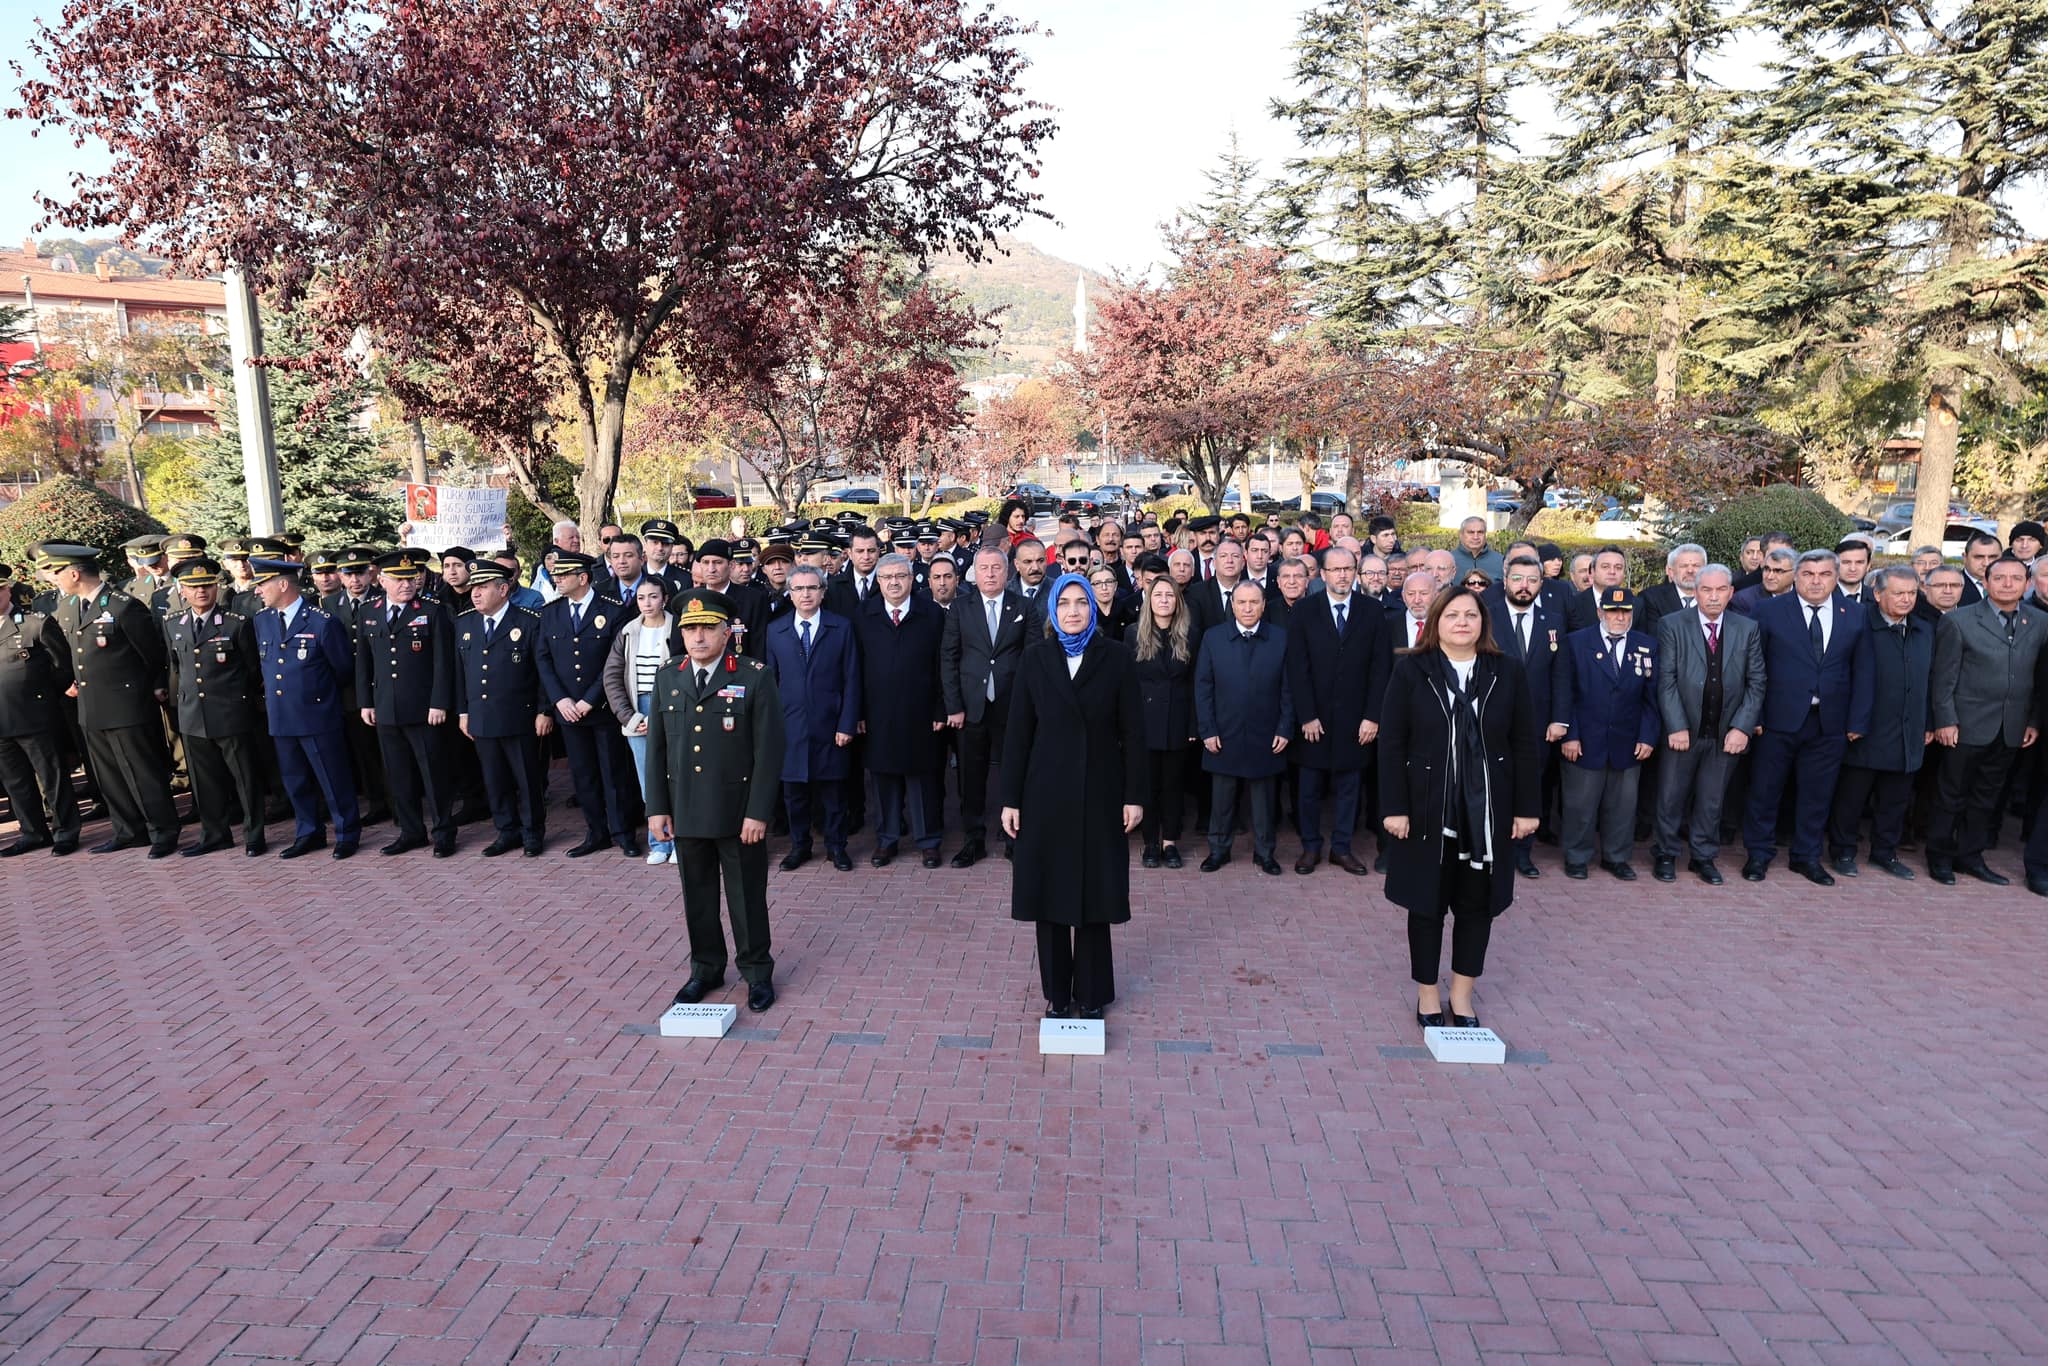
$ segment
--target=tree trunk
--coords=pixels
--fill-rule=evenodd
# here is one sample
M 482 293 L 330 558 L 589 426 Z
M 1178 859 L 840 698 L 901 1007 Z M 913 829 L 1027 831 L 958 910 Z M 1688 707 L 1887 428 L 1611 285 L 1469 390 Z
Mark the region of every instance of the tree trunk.
M 146 493 L 141 478 L 135 453 L 134 441 L 124 442 L 124 455 L 126 474 L 131 491 L 133 502 L 137 509 L 145 513 L 149 511 Z
M 418 484 L 429 484 L 427 441 L 422 418 L 415 416 L 408 423 L 409 456 L 411 481 Z
M 1947 368 L 1930 375 L 1930 385 L 1917 478 L 1911 540 L 1913 546 L 1941 546 L 1949 516 L 1959 438 L 1959 418 L 1951 396 L 1955 393 L 1956 372 Z
M 575 483 L 579 502 L 579 529 L 586 544 L 597 545 L 599 528 L 610 519 L 622 454 L 624 420 L 630 375 L 613 374 L 606 381 L 603 403 L 597 412 L 595 426 L 585 422 L 585 464 Z
M 1320 438 L 1315 445 L 1304 447 L 1297 457 L 1297 472 L 1301 486 L 1299 511 L 1308 512 L 1312 507 L 1312 495 L 1315 489 L 1317 470 L 1321 462 L 1322 445 Z

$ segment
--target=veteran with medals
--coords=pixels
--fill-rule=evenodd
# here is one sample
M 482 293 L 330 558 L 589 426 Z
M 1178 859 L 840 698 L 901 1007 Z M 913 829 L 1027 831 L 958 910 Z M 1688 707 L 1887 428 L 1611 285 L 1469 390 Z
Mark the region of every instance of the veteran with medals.
M 767 824 L 776 806 L 784 743 L 781 703 L 771 671 L 761 661 L 728 653 L 737 607 L 726 594 L 706 589 L 679 595 L 674 608 L 684 653 L 670 657 L 658 670 L 647 729 L 645 797 L 651 841 L 674 840 L 691 950 L 691 974 L 674 999 L 692 1005 L 723 984 L 728 953 L 719 917 L 719 891 L 722 880 L 733 931 L 733 962 L 748 985 L 748 1008 L 765 1012 L 775 1001 L 767 908 Z

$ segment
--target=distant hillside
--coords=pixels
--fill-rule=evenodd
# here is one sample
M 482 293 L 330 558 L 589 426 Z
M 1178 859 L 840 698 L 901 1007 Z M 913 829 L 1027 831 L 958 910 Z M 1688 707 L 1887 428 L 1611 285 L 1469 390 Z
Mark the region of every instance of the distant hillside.
M 994 356 L 970 371 L 970 377 L 1007 371 L 1041 373 L 1051 361 L 1070 352 L 1073 338 L 1073 307 L 1077 275 L 1085 275 L 1091 307 L 1109 287 L 1108 278 L 1054 257 L 1017 238 L 1005 237 L 999 240 L 999 253 L 977 265 L 955 256 L 934 259 L 931 275 L 961 291 L 972 304 L 982 310 L 1004 309 L 997 323 L 1002 338 Z
M 153 276 L 168 273 L 168 263 L 161 259 L 132 251 L 114 239 L 81 239 L 65 237 L 45 237 L 36 241 L 37 254 L 55 269 L 90 274 L 102 258 L 107 262 L 109 273 L 117 277 Z

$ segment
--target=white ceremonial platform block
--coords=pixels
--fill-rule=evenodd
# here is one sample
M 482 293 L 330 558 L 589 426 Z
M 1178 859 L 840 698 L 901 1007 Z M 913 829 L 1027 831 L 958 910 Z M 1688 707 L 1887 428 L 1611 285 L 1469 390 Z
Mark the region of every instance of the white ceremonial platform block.
M 731 1004 L 678 1004 L 673 1005 L 659 1020 L 659 1029 L 662 1037 L 689 1037 L 722 1038 L 733 1025 L 737 1017 L 737 1008 Z
M 1507 1047 L 1490 1028 L 1429 1027 L 1424 1030 L 1425 1042 L 1433 1058 L 1440 1063 L 1505 1064 Z
M 1105 1021 L 1047 1017 L 1042 1020 L 1039 1039 L 1041 1054 L 1104 1055 L 1106 1047 Z

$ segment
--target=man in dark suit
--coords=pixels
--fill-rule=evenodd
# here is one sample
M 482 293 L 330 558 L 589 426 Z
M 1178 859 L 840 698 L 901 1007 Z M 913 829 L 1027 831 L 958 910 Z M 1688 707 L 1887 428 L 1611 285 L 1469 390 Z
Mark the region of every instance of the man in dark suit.
M 1838 593 L 1845 602 L 1857 607 L 1868 607 L 1870 599 L 1863 585 L 1872 564 L 1872 552 L 1870 543 L 1859 535 L 1840 541 L 1835 548 L 1839 569 Z
M 792 844 L 779 866 L 790 872 L 810 860 L 814 811 L 822 828 L 827 858 L 838 871 L 851 871 L 845 786 L 850 772 L 846 751 L 858 732 L 861 698 L 858 649 L 851 621 L 821 607 L 825 592 L 824 576 L 814 569 L 800 566 L 789 574 L 788 589 L 794 610 L 770 623 L 767 659 L 781 702 L 786 743 L 780 777 Z
M 1746 751 L 1764 704 L 1765 676 L 1762 642 L 1754 620 L 1727 611 L 1733 592 L 1730 567 L 1713 563 L 1693 574 L 1694 607 L 1669 613 L 1659 621 L 1657 701 L 1666 745 L 1658 763 L 1653 875 L 1661 882 L 1674 882 L 1683 826 L 1688 833 L 1689 869 L 1711 886 L 1725 881 L 1716 864 L 1723 800 L 1735 759 Z
M 1255 864 L 1265 873 L 1278 876 L 1283 870 L 1274 857 L 1277 829 L 1276 778 L 1286 770 L 1285 752 L 1295 731 L 1295 713 L 1288 676 L 1286 631 L 1263 622 L 1265 596 L 1255 585 L 1239 583 L 1231 598 L 1232 619 L 1205 633 L 1197 659 L 1195 679 L 1196 723 L 1204 744 L 1203 767 L 1213 776 L 1208 835 L 1210 852 L 1201 865 L 1204 872 L 1213 872 L 1229 862 L 1239 788 L 1249 790 Z
M 896 855 L 904 829 L 907 798 L 909 831 L 927 868 L 939 867 L 943 827 L 943 788 L 940 780 L 946 712 L 939 674 L 939 654 L 947 617 L 930 599 L 914 593 L 915 569 L 906 556 L 888 555 L 879 560 L 876 576 L 880 592 L 854 623 L 861 668 L 862 732 L 867 742 L 867 768 L 875 777 L 878 806 L 874 866 L 886 866 Z M 945 558 L 942 575 L 952 571 L 952 561 Z
M 14 857 L 47 847 L 56 855 L 72 854 L 79 844 L 81 816 L 64 751 L 66 727 L 61 698 L 69 683 L 70 648 L 50 616 L 34 606 L 29 583 L 7 581 L 12 575 L 0 565 L 0 779 L 19 827 L 16 841 L 0 849 L 0 857 Z
M 1764 568 L 1770 559 L 1770 552 L 1776 549 L 1788 550 L 1796 561 L 1798 550 L 1793 537 L 1788 532 L 1772 531 L 1744 543 L 1741 553 L 1745 568 L 1734 580 L 1736 596 L 1731 605 L 1739 610 L 1745 591 L 1766 583 Z M 1755 568 L 1748 568 L 1752 554 L 1751 542 L 1755 545 Z
M 1591 587 L 1569 599 L 1567 611 L 1567 629 L 1573 633 L 1602 625 L 1602 602 L 1613 588 L 1625 586 L 1628 559 L 1623 551 L 1610 546 L 1594 553 L 1591 565 Z
M 263 683 L 253 624 L 240 614 L 219 609 L 222 572 L 217 562 L 203 557 L 181 561 L 174 573 L 185 609 L 164 618 L 170 685 L 191 780 L 195 811 L 201 823 L 201 841 L 182 850 L 184 856 L 200 856 L 233 846 L 232 822 L 239 818 L 248 857 L 265 853 L 264 798 L 258 747 L 267 747 L 262 706 Z
M 1919 583 L 1912 570 L 1902 565 L 1877 570 L 1866 579 L 1866 625 L 1872 649 L 1873 706 L 1868 733 L 1847 746 L 1831 815 L 1829 840 L 1833 872 L 1843 876 L 1857 876 L 1855 857 L 1863 814 L 1868 805 L 1871 820 L 1870 865 L 1904 881 L 1915 876 L 1896 856 L 1931 732 L 1928 706 L 1936 627 L 1915 612 Z
M 113 837 L 89 851 L 98 855 L 148 843 L 151 857 L 165 857 L 178 849 L 178 816 L 171 797 L 159 697 L 168 697 L 165 644 L 160 622 L 144 603 L 106 586 L 99 577 L 96 549 L 65 543 L 44 543 L 40 553 L 61 598 L 50 614 L 68 648 L 69 694 L 77 699 L 77 714 L 91 766 L 112 819 Z
M 379 851 L 388 857 L 433 844 L 434 857 L 451 857 L 455 848 L 456 766 L 451 762 L 448 739 L 456 713 L 456 662 L 452 615 L 442 603 L 420 597 L 425 563 L 402 549 L 377 559 L 385 606 L 363 613 L 357 624 L 356 699 L 376 729 L 398 837 Z
M 1549 778 L 1556 762 L 1556 741 L 1565 732 L 1564 718 L 1555 712 L 1555 673 L 1565 659 L 1563 643 L 1568 634 L 1563 596 L 1547 595 L 1540 561 L 1531 553 L 1511 554 L 1504 567 L 1502 582 L 1490 587 L 1481 597 L 1496 641 L 1504 655 L 1522 665 L 1529 690 L 1533 714 L 1547 737 L 1540 750 L 1544 772 L 1541 781 L 1548 810 Z M 1532 854 L 1534 835 L 1514 841 L 1518 874 L 1530 878 L 1541 876 Z
M 1245 562 L 1242 547 L 1235 541 L 1226 538 L 1218 542 L 1210 561 L 1214 575 L 1208 580 L 1199 580 L 1187 586 L 1187 597 L 1192 616 L 1192 629 L 1201 637 L 1217 626 L 1232 620 L 1231 595 L 1236 585 L 1242 580 Z
M 637 858 L 642 853 L 633 832 L 635 777 L 630 755 L 619 732 L 620 721 L 611 714 L 601 676 L 614 639 L 634 610 L 592 586 L 599 562 L 580 552 L 557 551 L 552 572 L 559 595 L 542 608 L 535 657 L 544 700 L 555 712 L 580 812 L 586 823 L 586 839 L 566 852 L 576 859 L 615 845 L 628 857 Z
M 1794 576 L 1794 591 L 1761 604 L 1756 618 L 1764 644 L 1766 687 L 1761 733 L 1752 766 L 1743 834 L 1747 857 L 1742 872 L 1746 881 L 1763 882 L 1774 855 L 1777 820 L 1786 783 L 1797 781 L 1791 854 L 1791 868 L 1817 885 L 1832 886 L 1835 880 L 1822 865 L 1823 841 L 1846 745 L 1867 733 L 1872 709 L 1873 666 L 1865 615 L 1837 599 L 1834 552 L 1810 549 L 1799 557 Z
M 1979 530 L 1965 540 L 1962 566 L 1965 580 L 1959 606 L 1968 606 L 1985 598 L 1985 578 L 1990 565 L 2001 556 L 2001 543 L 1997 537 Z
M 1561 837 L 1567 877 L 1583 879 L 1596 850 L 1602 867 L 1622 881 L 1635 880 L 1632 858 L 1640 765 L 1653 751 L 1658 731 L 1656 638 L 1631 628 L 1636 598 L 1627 588 L 1616 586 L 1599 591 L 1601 626 L 1572 633 L 1565 640 L 1565 662 L 1558 672 L 1555 704 L 1567 727 L 1561 748 L 1564 822 Z
M 879 590 L 873 578 L 882 550 L 879 532 L 866 526 L 855 526 L 850 533 L 845 571 L 829 577 L 821 607 L 850 623 L 860 614 L 861 606 Z
M 2024 562 L 2006 556 L 1987 566 L 1984 598 L 1946 615 L 1936 630 L 1928 698 L 1935 742 L 1943 747 L 1927 841 L 1929 875 L 1944 885 L 1953 885 L 1958 870 L 1994 886 L 2010 880 L 1989 868 L 1982 859 L 2001 817 L 2007 777 L 2019 752 L 2037 742 L 2041 703 L 2034 693 L 2036 666 L 2048 637 L 2048 620 L 2022 604 L 2029 575 Z
M 1383 611 L 1376 602 L 1355 590 L 1355 554 L 1335 546 L 1324 553 L 1325 593 L 1306 598 L 1285 624 L 1288 675 L 1302 741 L 1294 748 L 1298 774 L 1296 819 L 1303 850 L 1294 870 L 1301 875 L 1314 871 L 1323 844 L 1322 813 L 1325 793 L 1331 798 L 1330 862 L 1350 874 L 1364 875 L 1369 868 L 1350 853 L 1364 774 L 1371 764 L 1380 703 L 1391 658 Z
M 1698 544 L 1684 543 L 1668 552 L 1666 560 L 1666 581 L 1653 586 L 1639 596 L 1636 629 L 1655 634 L 1657 624 L 1663 616 L 1680 611 L 1691 610 L 1695 600 L 1697 579 L 1707 562 L 1706 551 Z
M 1774 547 L 1766 552 L 1764 562 L 1758 572 L 1758 582 L 1737 589 L 1730 603 L 1730 611 L 1755 619 L 1764 603 L 1791 593 L 1798 556 L 1793 550 L 1782 547 Z
M 959 733 L 959 789 L 965 843 L 950 862 L 954 868 L 967 868 L 986 855 L 986 799 L 991 758 L 1002 750 L 1011 688 L 1023 647 L 1041 631 L 1038 616 L 1020 595 L 1005 588 L 1009 561 L 999 548 L 984 545 L 975 554 L 972 567 L 973 589 L 961 591 L 948 614 L 941 645 L 940 675 L 949 726 Z

